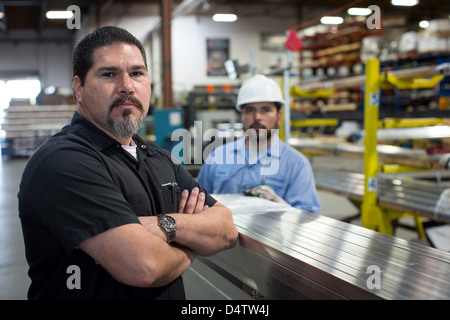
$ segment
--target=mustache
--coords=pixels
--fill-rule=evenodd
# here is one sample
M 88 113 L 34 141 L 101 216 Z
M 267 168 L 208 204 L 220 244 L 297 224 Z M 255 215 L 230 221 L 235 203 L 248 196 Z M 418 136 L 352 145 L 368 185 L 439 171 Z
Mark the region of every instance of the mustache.
M 131 102 L 133 104 L 141 111 L 143 111 L 143 107 L 141 102 L 136 98 L 132 96 L 121 96 L 114 100 L 110 106 L 110 111 L 114 109 L 116 107 L 123 104 Z
M 251 124 L 249 128 L 255 129 L 253 128 L 257 127 L 261 127 L 263 129 L 267 129 L 266 126 L 265 126 L 262 124 L 258 122 L 255 122 Z

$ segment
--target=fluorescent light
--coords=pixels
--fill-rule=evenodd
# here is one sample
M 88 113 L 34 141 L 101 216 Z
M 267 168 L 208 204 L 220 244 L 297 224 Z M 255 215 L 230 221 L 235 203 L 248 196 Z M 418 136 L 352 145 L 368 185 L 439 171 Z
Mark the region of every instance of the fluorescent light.
M 349 15 L 358 16 L 366 16 L 371 14 L 372 12 L 372 10 L 368 8 L 362 8 L 352 7 L 354 8 L 349 8 L 347 12 Z
M 342 17 L 332 16 L 325 16 L 321 18 L 320 22 L 323 24 L 341 24 L 343 23 L 343 19 Z
M 237 20 L 237 16 L 234 14 L 215 14 L 212 18 L 214 21 L 219 22 L 233 22 Z
M 429 26 L 429 22 L 425 20 L 419 22 L 419 26 L 424 29 L 425 29 Z
M 419 2 L 419 0 L 391 0 L 392 5 L 397 6 L 414 6 L 418 4 Z
M 0 18 L 1 20 L 4 16 L 5 15 L 3 11 L 2 13 L 0 10 Z
M 72 17 L 73 16 L 73 12 L 71 11 L 49 11 L 46 13 L 46 17 L 49 19 L 68 19 Z

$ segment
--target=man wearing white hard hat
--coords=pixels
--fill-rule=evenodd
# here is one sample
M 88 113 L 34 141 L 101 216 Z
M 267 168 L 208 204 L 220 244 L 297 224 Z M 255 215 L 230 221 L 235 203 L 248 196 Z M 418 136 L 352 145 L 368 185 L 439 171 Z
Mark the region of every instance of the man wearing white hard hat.
M 321 208 L 310 163 L 306 157 L 298 151 L 281 141 L 277 133 L 282 120 L 281 109 L 284 103 L 280 88 L 274 80 L 262 75 L 254 75 L 241 86 L 238 95 L 236 108 L 240 113 L 245 132 L 244 137 L 216 148 L 212 151 L 199 172 L 198 183 L 210 193 L 243 194 L 258 196 L 274 201 L 284 203 L 308 212 L 319 213 Z

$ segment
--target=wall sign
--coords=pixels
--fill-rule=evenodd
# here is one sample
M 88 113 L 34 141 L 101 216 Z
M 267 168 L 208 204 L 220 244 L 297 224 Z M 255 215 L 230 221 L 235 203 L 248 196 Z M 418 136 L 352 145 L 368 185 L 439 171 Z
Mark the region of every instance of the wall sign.
M 207 55 L 207 76 L 227 76 L 227 72 L 224 65 L 225 61 L 229 59 L 229 39 L 206 39 Z

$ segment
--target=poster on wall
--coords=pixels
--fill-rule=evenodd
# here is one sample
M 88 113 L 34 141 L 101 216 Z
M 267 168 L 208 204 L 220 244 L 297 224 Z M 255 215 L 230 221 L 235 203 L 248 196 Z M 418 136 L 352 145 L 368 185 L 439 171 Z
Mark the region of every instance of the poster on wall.
M 225 61 L 229 59 L 229 39 L 207 39 L 207 76 L 227 76 L 227 72 L 224 65 Z

